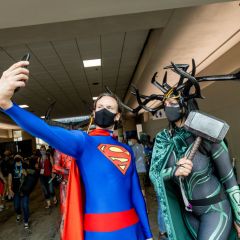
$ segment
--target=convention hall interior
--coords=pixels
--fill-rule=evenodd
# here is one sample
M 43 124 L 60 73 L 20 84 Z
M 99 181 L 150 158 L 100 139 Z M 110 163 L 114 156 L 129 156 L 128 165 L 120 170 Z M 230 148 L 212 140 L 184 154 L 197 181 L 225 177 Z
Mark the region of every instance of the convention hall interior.
M 123 1 L 50 0 L 35 1 L 25 0 L 20 1 L 10 0 L 2 2 L 0 10 L 0 67 L 1 73 L 14 63 L 20 60 L 26 53 L 30 53 L 30 77 L 26 87 L 21 89 L 14 94 L 13 101 L 22 107 L 36 115 L 49 124 L 71 129 L 87 130 L 89 126 L 94 100 L 108 88 L 119 97 L 124 104 L 133 109 L 139 105 L 137 99 L 131 92 L 136 87 L 141 95 L 162 94 L 160 90 L 150 82 L 157 71 L 156 80 L 161 83 L 167 70 L 167 83 L 172 86 L 179 80 L 179 75 L 169 69 L 163 69 L 172 62 L 178 64 L 189 64 L 189 73 L 192 68 L 192 58 L 196 64 L 196 77 L 203 76 L 234 74 L 240 72 L 240 2 L 219 0 L 154 0 L 150 1 L 140 0 Z M 204 98 L 198 100 L 200 110 L 226 121 L 230 127 L 226 137 L 231 158 L 240 184 L 240 149 L 239 145 L 240 127 L 239 117 L 240 89 L 240 80 L 219 82 L 204 82 L 200 84 Z M 0 240 L 19 239 L 54 240 L 59 239 L 59 229 L 60 219 L 59 206 L 44 209 L 44 197 L 38 182 L 30 198 L 30 230 L 23 229 L 22 224 L 17 224 L 12 202 L 4 199 L 5 206 L 0 212 Z M 120 126 L 115 131 L 119 141 L 126 142 L 129 135 L 135 133 L 140 137 L 141 133 L 148 135 L 152 143 L 158 133 L 169 125 L 163 109 L 153 113 L 142 109 L 137 114 L 124 110 Z M 21 153 L 24 159 L 45 142 L 32 136 L 23 130 L 1 111 L 0 116 L 0 154 L 2 159 L 6 150 L 12 153 Z M 146 189 L 146 200 L 148 204 L 148 213 L 154 238 L 158 240 L 157 199 L 151 181 Z M 148 103 L 148 107 L 153 108 L 159 106 L 159 101 L 155 100 Z M 55 194 L 60 194 L 57 188 Z

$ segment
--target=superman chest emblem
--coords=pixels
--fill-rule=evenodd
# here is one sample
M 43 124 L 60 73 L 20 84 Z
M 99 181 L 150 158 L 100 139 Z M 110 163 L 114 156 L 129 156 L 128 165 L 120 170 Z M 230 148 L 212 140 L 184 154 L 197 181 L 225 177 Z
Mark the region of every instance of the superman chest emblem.
M 120 170 L 122 174 L 125 174 L 130 165 L 131 161 L 131 154 L 123 147 L 117 145 L 105 144 L 100 144 L 98 147 L 98 148 L 104 155 L 106 157 Z

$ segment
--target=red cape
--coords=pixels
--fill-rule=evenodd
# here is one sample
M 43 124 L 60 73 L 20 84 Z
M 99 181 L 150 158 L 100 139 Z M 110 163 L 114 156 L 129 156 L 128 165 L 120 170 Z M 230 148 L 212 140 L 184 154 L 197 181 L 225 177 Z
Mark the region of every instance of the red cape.
M 79 171 L 75 160 L 71 162 L 71 166 L 68 183 L 67 193 L 66 200 L 65 216 L 62 237 L 63 240 L 82 240 L 84 239 L 83 234 L 83 202 L 82 195 L 83 197 L 82 191 Z

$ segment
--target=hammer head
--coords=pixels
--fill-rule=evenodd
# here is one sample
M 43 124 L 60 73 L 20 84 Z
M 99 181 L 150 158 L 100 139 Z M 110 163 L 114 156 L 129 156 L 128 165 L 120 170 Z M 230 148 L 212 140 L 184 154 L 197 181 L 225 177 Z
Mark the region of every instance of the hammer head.
M 223 140 L 229 128 L 229 126 L 226 122 L 222 120 L 202 112 L 196 111 L 191 111 L 188 116 L 188 117 L 185 122 L 184 127 L 186 129 L 196 135 L 211 141 L 214 142 L 219 142 Z

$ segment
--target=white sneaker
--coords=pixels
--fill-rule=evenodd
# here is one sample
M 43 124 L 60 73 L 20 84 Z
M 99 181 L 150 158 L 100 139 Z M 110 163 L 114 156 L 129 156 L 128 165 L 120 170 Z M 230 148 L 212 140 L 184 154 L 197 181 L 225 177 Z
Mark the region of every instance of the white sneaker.
M 16 222 L 20 222 L 21 218 L 21 215 L 17 215 L 16 220 Z
M 24 229 L 29 229 L 29 224 L 28 223 L 24 223 Z

